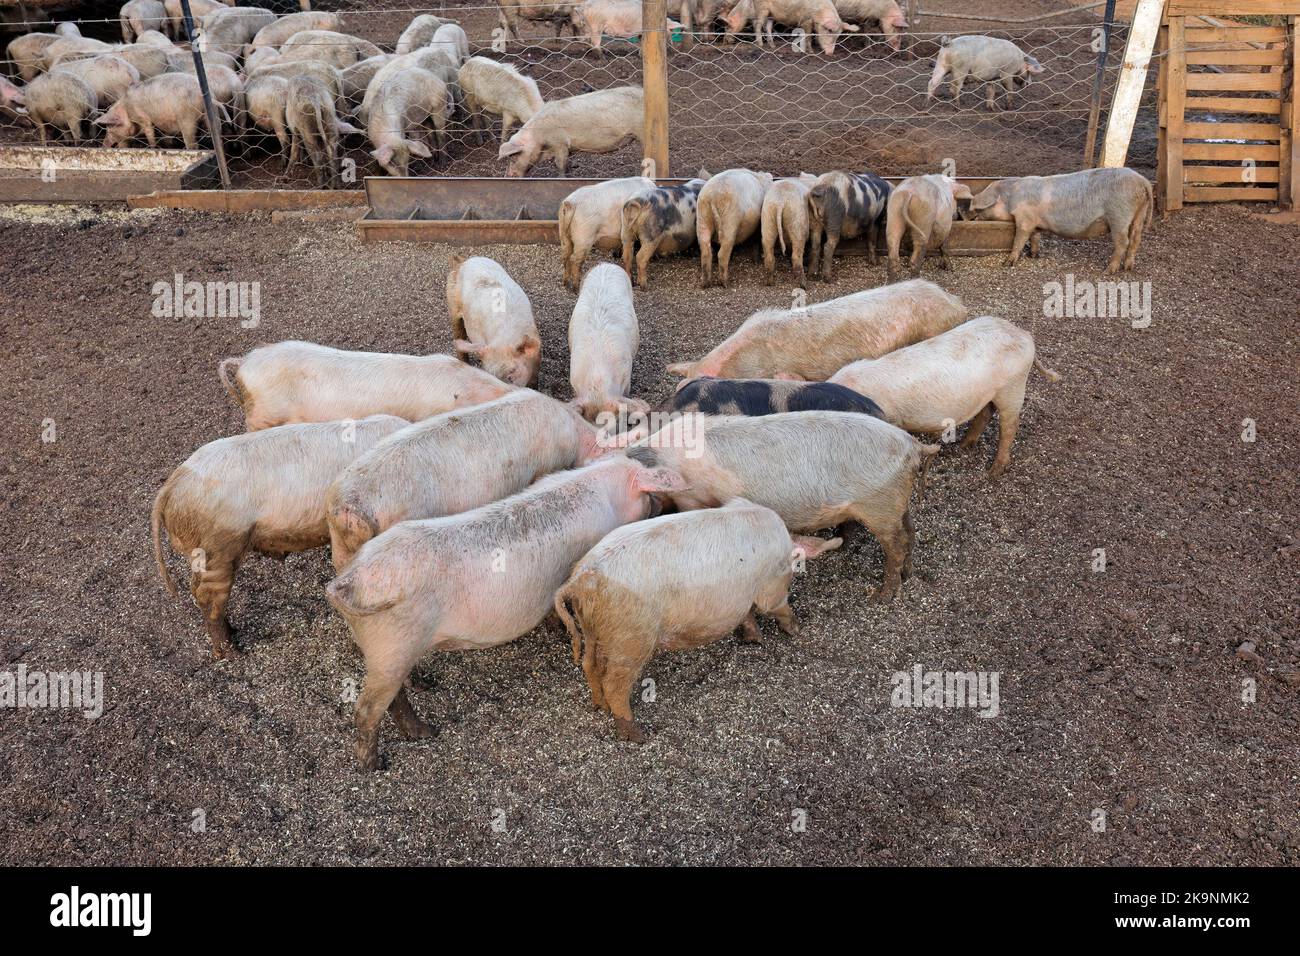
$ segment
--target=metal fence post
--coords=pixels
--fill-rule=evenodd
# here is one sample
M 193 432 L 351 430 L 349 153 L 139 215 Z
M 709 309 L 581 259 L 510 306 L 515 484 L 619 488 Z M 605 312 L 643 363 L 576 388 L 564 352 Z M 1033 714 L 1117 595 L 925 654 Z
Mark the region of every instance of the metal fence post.
M 213 142 L 223 187 L 226 191 L 231 188 L 230 178 L 222 140 L 220 119 L 212 99 L 199 46 L 195 40 L 193 20 L 189 0 L 181 0 L 184 26 L 196 69 L 196 75 L 202 94 L 209 132 Z
M 1107 0 L 1102 25 L 1102 45 L 1098 55 L 1097 66 L 1092 94 L 1086 142 L 1083 160 L 1084 169 L 1095 166 L 1095 149 L 1106 63 L 1108 57 L 1111 28 L 1115 12 L 1116 0 Z

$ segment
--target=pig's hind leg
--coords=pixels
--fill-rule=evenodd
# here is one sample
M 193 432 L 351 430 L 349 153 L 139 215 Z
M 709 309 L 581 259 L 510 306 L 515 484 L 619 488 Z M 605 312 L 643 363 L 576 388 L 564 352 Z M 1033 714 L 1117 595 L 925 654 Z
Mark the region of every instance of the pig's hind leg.
M 191 573 L 191 592 L 204 617 L 205 627 L 211 643 L 214 657 L 220 659 L 243 656 L 233 642 L 233 631 L 226 616 L 226 612 L 236 570 L 236 561 L 210 549 L 204 549 L 202 565 Z
M 968 449 L 974 446 L 978 441 L 991 419 L 994 404 L 989 403 L 980 409 L 971 421 L 964 436 L 959 444 L 960 449 Z
M 403 684 L 423 648 L 408 649 L 395 643 L 396 639 L 379 641 L 362 648 L 366 661 L 366 675 L 363 689 L 354 709 L 356 726 L 355 755 L 361 770 L 375 770 L 383 766 L 378 751 L 379 725 L 385 712 L 391 709 L 397 726 L 406 733 L 420 723 L 404 693 Z M 426 732 L 416 731 L 417 736 L 431 736 Z
M 605 647 L 600 648 L 605 656 L 603 661 L 602 690 L 605 704 L 614 717 L 618 739 L 639 743 L 645 742 L 645 735 L 634 721 L 630 704 L 630 698 L 633 687 L 637 684 L 644 667 L 653 655 L 657 637 L 650 632 L 626 636 L 618 641 L 618 655 L 610 655 Z
M 997 410 L 999 418 L 999 442 L 996 456 L 989 473 L 991 480 L 1001 476 L 1009 465 L 1011 447 L 1016 435 L 1025 392 L 1028 370 L 1026 370 L 1026 378 L 1007 384 L 994 396 L 993 403 Z
M 888 603 L 900 592 L 904 567 L 910 572 L 910 555 L 912 536 L 907 529 L 904 509 L 902 515 L 883 514 L 878 510 L 868 512 L 865 507 L 859 507 L 853 516 L 864 525 L 880 543 L 884 554 L 885 563 L 882 583 L 871 597 L 871 603 Z
M 438 730 L 430 723 L 420 718 L 414 709 L 406 690 L 405 686 L 401 686 L 389 707 L 389 712 L 401 733 L 409 739 L 429 739 L 437 736 Z

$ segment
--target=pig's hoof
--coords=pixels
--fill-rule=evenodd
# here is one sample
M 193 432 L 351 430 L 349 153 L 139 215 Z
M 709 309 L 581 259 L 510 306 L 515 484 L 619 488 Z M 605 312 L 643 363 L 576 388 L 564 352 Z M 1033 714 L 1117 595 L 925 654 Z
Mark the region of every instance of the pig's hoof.
M 897 586 L 890 587 L 883 584 L 871 593 L 867 603 L 874 605 L 886 604 L 892 602 L 898 591 Z
M 988 476 L 989 480 L 998 480 L 1005 472 L 1008 465 L 995 463 L 990 469 Z
M 791 637 L 797 637 L 800 632 L 800 628 L 797 622 L 792 622 L 788 625 L 778 622 L 778 626 L 781 631 Z
M 646 738 L 644 734 L 638 726 L 633 721 L 617 718 L 615 720 L 617 736 L 619 740 L 627 741 L 637 743 L 644 743 Z
M 387 769 L 387 760 L 376 751 L 368 754 L 358 756 L 358 767 L 360 771 L 368 773 Z

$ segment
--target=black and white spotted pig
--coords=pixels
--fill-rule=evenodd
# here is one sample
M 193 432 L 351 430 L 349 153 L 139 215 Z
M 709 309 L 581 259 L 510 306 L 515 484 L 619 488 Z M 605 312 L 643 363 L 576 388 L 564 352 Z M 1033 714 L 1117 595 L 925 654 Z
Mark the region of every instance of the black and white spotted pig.
M 706 179 L 693 179 L 679 186 L 657 187 L 640 192 L 623 204 L 621 215 L 621 231 L 623 266 L 630 278 L 635 277 L 640 288 L 647 288 L 649 261 L 656 255 L 664 256 L 684 251 L 696 243 L 696 211 L 698 195 Z M 633 273 L 633 255 L 639 243 L 640 249 L 636 253 L 636 274 Z
M 678 412 L 698 412 L 708 415 L 734 415 L 757 416 L 796 411 L 827 411 L 856 412 L 884 419 L 884 413 L 874 401 L 847 387 L 827 382 L 809 382 L 781 379 L 726 379 L 705 376 L 683 381 L 672 399 L 672 410 Z
M 884 219 L 889 196 L 892 188 L 887 181 L 871 173 L 854 173 L 835 171 L 822 175 L 811 188 L 808 197 L 812 243 L 811 274 L 817 275 L 820 266 L 822 279 L 833 282 L 833 257 L 840 239 L 866 235 L 869 263 L 875 265 L 877 236 Z M 823 233 L 825 237 L 824 258 L 822 244 Z

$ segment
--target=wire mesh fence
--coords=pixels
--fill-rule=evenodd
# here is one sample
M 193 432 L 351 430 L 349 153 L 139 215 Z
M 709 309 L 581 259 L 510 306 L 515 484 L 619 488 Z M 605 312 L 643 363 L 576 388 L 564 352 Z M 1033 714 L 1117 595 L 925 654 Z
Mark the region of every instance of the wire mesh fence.
M 668 67 L 670 167 L 674 176 L 746 165 L 780 174 L 847 168 L 897 175 L 945 170 L 957 175 L 994 176 L 1064 172 L 1081 168 L 1093 95 L 1100 95 L 1102 129 L 1127 38 L 1127 24 L 1113 24 L 1098 76 L 1103 33 L 1099 19 L 1056 25 L 978 23 L 978 30 L 942 30 L 951 21 L 925 16 L 925 30 L 885 35 L 876 19 L 846 25 L 829 55 L 810 23 L 745 20 L 747 0 L 732 10 L 728 0 L 669 0 Z M 546 104 L 597 92 L 642 86 L 642 29 L 639 0 L 590 0 L 585 3 L 446 3 L 426 8 L 359 0 L 328 10 L 297 12 L 297 0 L 272 13 L 191 0 L 198 22 L 197 46 L 217 110 L 233 187 L 359 187 L 366 175 L 501 176 L 520 165 L 520 150 L 502 157 L 503 120 L 516 132 L 537 103 L 512 110 L 460 76 L 467 55 L 514 67 Z M 133 0 L 140 17 L 80 21 L 76 35 L 57 37 L 47 23 L 8 46 L 5 67 L 18 95 L 0 114 L 0 144 L 46 142 L 120 147 L 210 145 L 185 28 L 167 14 L 179 1 Z M 579 134 L 567 158 L 566 175 L 597 178 L 640 174 L 643 150 L 616 103 L 598 98 L 566 120 Z M 956 99 L 951 71 L 936 82 L 936 61 L 953 48 L 949 38 L 972 33 L 1012 43 L 1033 67 L 968 77 Z M 1133 143 L 1131 165 L 1155 165 L 1155 77 L 1151 78 Z M 527 174 L 559 175 L 556 150 L 546 150 Z M 89 85 L 92 102 L 68 76 Z M 455 27 L 433 40 L 446 21 Z

